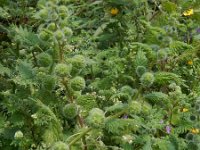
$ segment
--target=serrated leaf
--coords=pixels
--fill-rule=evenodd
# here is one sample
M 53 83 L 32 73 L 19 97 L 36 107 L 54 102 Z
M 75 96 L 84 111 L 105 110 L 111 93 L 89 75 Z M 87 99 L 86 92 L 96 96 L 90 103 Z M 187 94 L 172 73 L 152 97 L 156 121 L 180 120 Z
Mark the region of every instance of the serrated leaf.
M 171 13 L 175 11 L 176 11 L 177 7 L 178 6 L 174 3 L 169 1 L 165 1 L 163 2 L 162 3 L 162 8 L 169 13 Z
M 176 125 L 181 121 L 180 118 L 179 114 L 175 113 L 173 115 L 172 113 L 171 122 L 173 125 Z
M 34 75 L 33 71 L 32 64 L 29 63 L 25 61 L 19 61 L 17 66 L 16 69 L 19 73 L 20 76 L 25 79 L 32 79 Z
M 94 34 L 94 37 L 96 37 L 102 33 L 103 33 L 104 29 L 106 28 L 109 23 L 105 22 L 107 23 L 103 23 L 100 27 L 98 27 Z
M 106 108 L 106 112 L 120 111 L 120 110 L 124 109 L 127 105 L 120 102 L 117 102 L 117 103 L 111 106 Z
M 142 149 L 143 150 L 152 150 L 151 144 L 152 146 L 151 139 L 148 135 L 147 138 L 145 140 L 146 142 Z
M 164 102 L 168 100 L 168 95 L 164 93 L 160 92 L 154 92 L 144 95 L 145 99 L 146 99 L 152 103 L 155 103 L 153 104 L 160 102 Z
M 1 64 L 0 65 L 0 75 L 6 75 L 4 74 L 9 75 L 10 75 L 11 71 L 9 68 L 5 67 Z
M 168 84 L 172 82 L 176 82 L 179 86 L 180 85 L 184 83 L 184 80 L 178 75 L 174 73 L 170 72 L 159 72 L 155 73 L 155 83 L 159 84 L 160 85 L 164 85 Z

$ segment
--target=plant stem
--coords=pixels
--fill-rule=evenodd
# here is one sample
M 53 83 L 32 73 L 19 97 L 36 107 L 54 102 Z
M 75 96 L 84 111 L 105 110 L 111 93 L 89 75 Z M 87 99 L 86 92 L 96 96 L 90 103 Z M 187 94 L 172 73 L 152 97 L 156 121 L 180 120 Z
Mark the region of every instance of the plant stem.
M 114 115 L 107 117 L 106 120 L 112 119 L 118 117 L 127 112 L 127 109 L 125 109 L 121 111 Z
M 73 140 L 69 143 L 69 146 L 71 146 L 84 136 L 89 132 L 93 129 L 92 128 L 88 128 L 78 136 Z
M 68 95 L 67 95 L 70 100 L 70 103 L 74 103 L 73 95 L 72 94 L 68 87 L 67 81 L 68 80 L 64 78 L 63 77 L 62 82 L 65 87 L 67 91 Z M 84 129 L 84 123 L 83 118 L 79 115 L 81 114 L 78 114 L 78 118 L 77 121 L 82 129 L 83 127 Z M 87 150 L 87 146 L 85 137 L 83 134 L 82 136 L 81 139 L 82 137 L 83 146 L 83 150 Z
M 63 54 L 64 54 L 63 49 L 63 43 L 62 45 L 59 41 L 58 43 L 59 51 L 59 62 L 61 62 L 62 63 L 64 58 L 62 57 L 64 57 Z
M 35 55 L 34 51 L 30 52 L 32 53 L 33 59 L 36 66 L 39 65 L 37 63 L 37 59 Z

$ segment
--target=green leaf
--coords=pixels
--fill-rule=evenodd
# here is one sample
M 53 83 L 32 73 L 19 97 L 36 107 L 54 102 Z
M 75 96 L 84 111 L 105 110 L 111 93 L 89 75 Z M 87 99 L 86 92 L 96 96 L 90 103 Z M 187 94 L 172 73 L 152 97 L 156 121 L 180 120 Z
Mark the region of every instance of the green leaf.
M 155 83 L 159 84 L 160 85 L 164 85 L 168 84 L 172 82 L 176 82 L 178 85 L 182 85 L 184 80 L 183 79 L 182 80 L 180 76 L 174 73 L 170 72 L 158 72 L 156 73 L 155 74 Z
M 94 34 L 94 37 L 96 37 L 104 32 L 104 30 L 107 26 L 109 23 L 107 22 L 105 23 L 104 23 L 99 27 L 97 29 Z
M 164 93 L 160 92 L 154 92 L 144 95 L 145 99 L 146 99 L 152 103 L 155 104 L 161 102 L 166 102 L 168 99 L 168 95 Z
M 119 111 L 124 109 L 127 105 L 120 102 L 119 102 L 115 103 L 115 104 L 111 106 L 106 108 L 106 112 L 114 112 L 118 111 L 119 113 Z
M 143 150 L 152 150 L 151 144 L 152 145 L 151 141 L 151 137 L 149 136 L 148 135 L 145 139 L 146 142 L 142 149 Z
M 180 123 L 181 119 L 180 120 L 180 115 L 176 113 L 174 113 L 172 114 L 171 123 L 174 125 L 178 125 L 176 124 Z
M 157 139 L 156 144 L 159 148 L 159 150 L 176 150 L 173 144 L 169 141 L 165 139 Z
M 138 125 L 139 123 L 133 119 L 110 119 L 107 121 L 106 122 L 105 126 L 108 131 L 109 132 L 113 134 L 119 135 L 124 134 L 130 133 L 132 130 L 132 132 L 136 132 L 138 129 L 139 125 Z
M 33 68 L 32 69 L 32 64 L 25 61 L 23 61 L 19 60 L 18 63 L 17 67 L 16 68 L 16 69 L 19 73 L 20 76 L 25 79 L 32 79 L 34 75 Z
M 178 6 L 174 3 L 169 1 L 164 1 L 163 3 L 162 1 L 162 6 L 163 10 L 168 11 L 166 12 L 171 13 L 175 11 L 176 11 L 177 7 Z
M 137 53 L 135 60 L 134 64 L 135 62 L 135 68 L 139 67 L 137 66 L 142 66 L 146 67 L 148 62 L 148 60 L 145 54 L 146 53 L 141 50 L 140 49 Z
M 11 71 L 9 68 L 5 67 L 1 64 L 0 65 L 0 75 L 6 75 L 4 74 L 9 75 L 10 75 Z
M 172 134 L 169 136 L 169 138 L 170 142 L 174 145 L 175 149 L 178 150 L 180 149 L 179 145 L 180 143 L 179 142 L 181 141 L 178 141 L 178 137 Z
M 133 150 L 133 146 L 127 143 L 125 144 L 122 145 L 122 146 L 124 150 Z
M 172 49 L 174 53 L 181 53 L 187 50 L 193 50 L 194 49 L 193 46 L 190 45 L 181 41 L 174 41 L 170 43 L 170 49 Z

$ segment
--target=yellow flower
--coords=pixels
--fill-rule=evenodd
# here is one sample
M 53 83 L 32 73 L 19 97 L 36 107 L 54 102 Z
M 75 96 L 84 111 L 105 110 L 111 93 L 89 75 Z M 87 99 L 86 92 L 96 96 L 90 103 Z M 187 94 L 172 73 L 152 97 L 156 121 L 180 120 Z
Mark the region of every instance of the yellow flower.
M 185 16 L 190 16 L 194 14 L 194 10 L 193 9 L 189 9 L 183 12 L 184 17 Z
M 194 128 L 190 131 L 194 134 L 198 134 L 199 133 L 199 129 L 196 129 Z
M 186 63 L 189 65 L 193 65 L 193 61 L 191 60 L 190 60 Z
M 119 9 L 117 8 L 112 8 L 110 12 L 112 15 L 117 15 L 119 13 Z
M 183 107 L 182 112 L 188 112 L 190 110 L 186 108 L 184 108 Z

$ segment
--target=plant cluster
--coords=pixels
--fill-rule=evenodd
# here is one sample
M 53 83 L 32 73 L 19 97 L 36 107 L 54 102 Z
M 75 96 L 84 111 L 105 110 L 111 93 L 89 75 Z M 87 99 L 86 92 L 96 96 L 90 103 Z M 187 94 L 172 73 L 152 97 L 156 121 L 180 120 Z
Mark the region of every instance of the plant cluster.
M 35 1 L 29 0 L 0 0 L 0 19 L 1 23 L 0 28 L 0 135 L 0 149 L 7 150 L 17 149 L 22 150 L 141 150 L 200 150 L 200 144 L 200 30 L 200 1 L 196 0 L 78 0 L 39 0 Z

